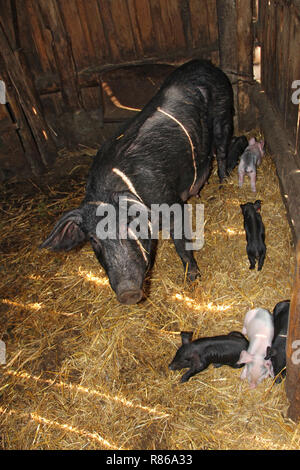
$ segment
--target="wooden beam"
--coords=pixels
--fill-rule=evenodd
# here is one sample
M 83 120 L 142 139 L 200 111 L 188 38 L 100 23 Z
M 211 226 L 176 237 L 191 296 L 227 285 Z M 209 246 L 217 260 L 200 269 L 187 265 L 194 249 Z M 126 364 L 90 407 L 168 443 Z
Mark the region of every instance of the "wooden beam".
M 284 127 L 282 120 L 277 111 L 272 105 L 266 94 L 258 83 L 251 88 L 251 99 L 253 103 L 257 108 L 259 112 L 258 117 L 258 121 L 263 132 L 266 142 L 268 148 L 272 154 L 276 167 L 284 203 L 285 203 L 295 245 L 300 241 L 300 213 L 299 209 L 300 193 L 300 171 L 299 156 L 295 154 L 293 141 L 289 137 Z
M 300 243 L 299 241 L 296 252 L 296 265 L 294 282 L 289 315 L 289 323 L 287 341 L 287 347 L 286 351 L 287 357 L 287 362 L 286 366 L 287 370 L 286 383 L 286 391 L 290 404 L 288 411 L 288 415 L 293 421 L 298 422 L 300 421 Z
M 52 139 L 51 133 L 45 120 L 40 105 L 37 101 L 34 93 L 28 83 L 28 80 L 26 76 L 26 71 L 22 68 L 18 58 L 11 48 L 7 39 L 4 28 L 0 21 L 0 49 L 2 56 L 4 65 L 10 81 L 14 88 L 23 111 L 25 115 L 33 135 L 42 160 L 45 166 L 51 165 L 54 161 L 57 152 L 56 147 Z

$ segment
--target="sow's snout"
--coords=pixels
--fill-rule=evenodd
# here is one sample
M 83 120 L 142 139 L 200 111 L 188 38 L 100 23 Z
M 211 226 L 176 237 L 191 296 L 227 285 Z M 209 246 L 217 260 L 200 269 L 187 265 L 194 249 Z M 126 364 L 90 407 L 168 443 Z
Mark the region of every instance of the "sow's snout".
M 135 304 L 139 302 L 142 298 L 143 294 L 142 288 L 141 290 L 134 282 L 128 281 L 122 281 L 117 287 L 116 292 L 118 301 L 121 303 L 128 305 Z

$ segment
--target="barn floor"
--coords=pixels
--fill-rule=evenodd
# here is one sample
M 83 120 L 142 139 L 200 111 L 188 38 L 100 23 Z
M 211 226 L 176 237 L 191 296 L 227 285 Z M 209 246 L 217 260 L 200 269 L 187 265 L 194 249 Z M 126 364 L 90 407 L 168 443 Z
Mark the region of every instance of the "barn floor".
M 258 172 L 257 195 L 251 194 L 249 180 L 238 190 L 236 170 L 220 190 L 215 168 L 208 184 L 203 188 L 200 200 L 195 198 L 191 202 L 205 204 L 205 246 L 195 254 L 203 277 L 192 284 L 185 283 L 182 265 L 170 240 L 160 240 L 146 300 L 136 306 L 126 306 L 118 303 L 103 271 L 97 263 L 90 245 L 64 255 L 36 249 L 61 213 L 78 205 L 84 193 L 85 177 L 94 152 L 85 148 L 85 155 L 62 155 L 56 166 L 68 167 L 68 158 L 77 163 L 65 178 L 58 178 L 55 172 L 44 182 L 8 183 L 1 188 L 1 224 L 0 337 L 7 345 L 7 364 L 0 369 L 0 446 L 4 449 L 256 449 L 300 449 L 300 427 L 286 417 L 288 404 L 283 383 L 275 386 L 269 377 L 253 391 L 239 378 L 241 371 L 227 367 L 217 368 L 210 367 L 184 384 L 178 383 L 184 371 L 172 372 L 167 367 L 180 343 L 180 330 L 194 330 L 195 337 L 221 334 L 241 329 L 246 311 L 256 305 L 272 310 L 277 302 L 290 298 L 295 261 L 290 232 L 274 166 L 270 157 L 266 156 Z M 267 257 L 262 272 L 249 271 L 240 203 L 262 199 L 262 215 L 266 228 Z

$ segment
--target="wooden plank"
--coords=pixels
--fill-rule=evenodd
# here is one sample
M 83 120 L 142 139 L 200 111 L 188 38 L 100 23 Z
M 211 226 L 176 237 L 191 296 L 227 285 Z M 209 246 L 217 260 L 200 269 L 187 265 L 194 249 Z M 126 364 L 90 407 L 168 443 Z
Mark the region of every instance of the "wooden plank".
M 80 96 L 80 92 L 78 84 L 76 68 L 73 58 L 73 53 L 71 45 L 63 23 L 59 9 L 55 0 L 39 0 L 40 8 L 44 18 L 45 23 L 51 32 L 53 49 L 61 84 L 61 91 L 65 103 L 66 109 L 74 111 L 83 107 L 82 106 Z
M 1 18 L 4 25 L 5 23 L 6 30 L 6 34 L 8 41 L 10 45 L 13 49 L 16 47 L 16 41 L 14 23 L 14 18 L 12 9 L 13 5 L 14 2 L 10 0 L 1 0 Z
M 111 15 L 111 2 L 108 0 L 98 0 L 99 10 L 101 14 L 104 33 L 107 43 L 109 50 L 110 63 L 121 63 L 121 57 L 120 48 L 117 39 L 117 34 L 114 22 Z
M 26 71 L 22 69 L 18 59 L 11 49 L 7 40 L 2 24 L 0 22 L 0 47 L 6 72 L 18 96 L 18 100 L 20 103 L 34 137 L 44 164 L 47 165 L 52 164 L 56 156 L 56 148 L 39 104 L 35 99 L 35 95 L 28 84 L 26 77 Z M 36 160 L 36 166 L 40 163 Z
M 288 416 L 296 422 L 300 422 L 300 243 L 299 241 L 296 251 L 296 265 L 293 289 L 290 307 L 286 354 L 287 358 L 286 371 L 287 369 L 286 382 L 285 384 L 287 396 L 289 400 L 290 404 L 288 411 Z
M 250 131 L 255 125 L 255 117 L 249 96 L 251 84 L 253 77 L 253 62 L 254 40 L 254 33 L 252 20 L 253 16 L 252 4 L 252 0 L 236 0 L 237 30 L 237 44 L 238 66 L 238 73 L 239 75 L 237 97 L 238 125 L 240 131 Z
M 162 5 L 161 10 L 163 25 L 168 43 L 168 48 L 173 49 L 181 50 L 182 51 L 186 49 L 186 44 L 181 15 L 179 4 L 181 0 L 161 0 Z
M 237 38 L 236 27 L 237 20 L 235 2 L 234 0 L 216 0 L 218 23 L 219 37 L 220 59 L 220 65 L 223 70 L 232 71 L 236 73 L 238 69 Z
M 156 40 L 156 53 L 161 54 L 168 48 L 169 43 L 165 33 L 165 30 L 162 18 L 162 13 L 161 8 L 163 7 L 160 0 L 152 0 L 150 3 L 152 19 L 155 38 Z M 173 49 L 172 46 L 171 44 L 171 49 Z
M 209 43 L 209 36 L 208 11 L 206 7 L 206 1 L 200 2 L 197 0 L 190 0 L 189 4 L 190 6 L 191 27 L 192 35 L 192 47 L 195 48 L 202 44 L 206 44 Z
M 81 18 L 82 27 L 89 39 L 93 51 L 91 56 L 89 53 L 89 62 L 88 66 L 92 63 L 99 64 L 103 64 L 110 61 L 109 52 L 109 48 L 105 37 L 101 14 L 97 0 L 90 1 L 88 2 L 80 0 L 78 3 L 78 10 L 83 8 L 85 12 L 85 16 Z M 78 64 L 76 69 L 82 69 Z
M 119 52 L 122 59 L 136 58 L 136 52 L 129 12 L 126 1 L 122 0 L 113 0 L 115 1 L 110 3 L 111 17 L 114 24 L 115 37 L 119 46 Z
M 36 2 L 35 0 L 26 0 L 23 3 L 19 1 L 17 5 L 18 22 L 22 21 L 22 26 L 26 28 L 28 33 L 32 36 L 33 42 L 33 46 L 37 53 L 33 64 L 31 64 L 34 68 L 35 74 L 55 70 L 55 61 L 51 44 L 52 42 L 52 36 L 46 26 L 40 11 L 40 2 Z M 24 16 L 29 27 L 27 30 L 24 20 Z
M 235 0 L 216 0 L 217 15 L 218 21 L 219 45 L 220 67 L 228 76 L 231 82 L 236 82 L 236 78 L 238 71 L 237 35 L 237 21 Z M 236 110 L 238 107 L 238 89 L 237 84 L 233 85 L 234 105 Z M 234 127 L 238 129 L 238 114 L 236 113 L 234 117 Z
M 16 125 L 16 130 L 15 139 L 20 141 L 27 164 L 27 165 L 33 173 L 37 175 L 44 171 L 45 167 L 43 163 L 35 141 L 32 135 L 30 127 L 19 102 L 17 91 L 13 85 L 7 72 L 5 63 L 0 53 L 0 78 L 6 83 L 7 99 L 15 119 L 13 121 Z M 0 106 L 4 108 L 4 105 Z
M 137 53 L 139 57 L 147 56 L 155 51 L 155 44 L 156 44 L 154 32 L 154 28 L 151 14 L 151 10 L 149 0 L 128 0 L 128 6 L 132 24 L 134 33 L 134 38 L 135 40 Z

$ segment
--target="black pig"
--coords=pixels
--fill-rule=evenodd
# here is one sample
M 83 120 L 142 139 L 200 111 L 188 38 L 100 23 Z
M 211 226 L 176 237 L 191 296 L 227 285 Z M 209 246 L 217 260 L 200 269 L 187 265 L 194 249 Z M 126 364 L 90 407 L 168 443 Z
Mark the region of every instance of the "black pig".
M 265 236 L 265 230 L 260 213 L 261 207 L 261 202 L 262 201 L 258 200 L 253 203 L 240 204 L 244 218 L 244 226 L 246 234 L 247 244 L 246 249 L 249 261 L 250 261 L 250 269 L 255 269 L 256 259 L 258 259 L 258 270 L 261 270 L 263 266 L 266 253 Z
M 237 364 L 242 350 L 247 350 L 249 343 L 243 334 L 239 332 L 233 331 L 226 335 L 200 338 L 192 341 L 193 332 L 181 332 L 182 345 L 177 351 L 172 361 L 169 366 L 169 370 L 178 370 L 184 368 L 190 368 L 181 378 L 181 382 L 186 382 L 194 375 L 206 369 L 210 364 L 214 364 L 215 368 L 223 365 L 227 365 L 236 368 L 243 367 L 244 364 Z
M 233 137 L 229 146 L 228 154 L 227 159 L 227 172 L 230 173 L 236 166 L 238 164 L 239 158 L 247 147 L 248 146 L 248 142 L 247 137 L 243 135 L 238 137 Z
M 286 300 L 278 303 L 275 307 L 273 312 L 274 320 L 274 336 L 271 347 L 267 347 L 266 355 L 265 359 L 271 359 L 273 367 L 274 376 L 277 376 L 281 371 L 281 374 L 276 378 L 275 382 L 280 383 L 286 374 L 286 345 L 288 326 L 289 315 L 290 301 Z
M 120 128 L 118 133 L 103 144 L 95 157 L 89 173 L 84 200 L 79 207 L 64 214 L 46 240 L 42 243 L 41 248 L 49 248 L 53 250 L 69 250 L 86 241 L 90 241 L 97 258 L 106 271 L 111 285 L 121 303 L 130 304 L 137 303 L 142 297 L 143 281 L 151 263 L 153 247 L 150 222 L 148 234 L 135 238 L 129 231 L 128 223 L 121 222 L 119 203 L 122 196 L 126 198 L 130 207 L 134 203 L 139 204 L 143 213 L 148 217 L 152 212 L 151 208 L 153 204 L 171 206 L 179 203 L 183 213 L 184 203 L 189 197 L 197 194 L 209 176 L 214 148 L 216 152 L 220 181 L 226 176 L 226 162 L 228 146 L 232 136 L 234 111 L 232 86 L 224 73 L 208 61 L 194 60 L 181 66 L 168 76 L 161 88 L 140 113 Z M 184 233 L 179 236 L 174 236 L 174 216 L 170 226 L 170 233 L 189 280 L 194 280 L 199 273 L 197 264 L 191 251 L 186 250 L 185 244 L 187 240 Z M 98 237 L 96 229 L 100 220 L 95 211 L 103 205 L 114 209 L 119 226 L 116 236 Z

